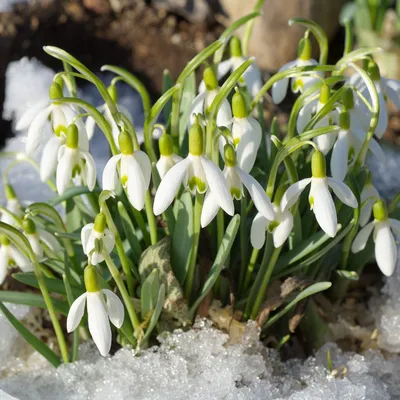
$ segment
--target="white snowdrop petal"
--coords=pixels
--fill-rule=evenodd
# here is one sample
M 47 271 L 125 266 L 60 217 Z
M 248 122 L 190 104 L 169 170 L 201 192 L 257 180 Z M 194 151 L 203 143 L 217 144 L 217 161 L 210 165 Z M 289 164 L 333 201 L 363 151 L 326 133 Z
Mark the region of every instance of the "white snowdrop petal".
M 397 259 L 397 246 L 390 228 L 390 224 L 386 222 L 376 223 L 375 246 L 375 256 L 378 266 L 382 272 L 386 276 L 391 276 L 393 273 L 396 265 Z
M 378 120 L 378 123 L 375 130 L 375 135 L 380 139 L 382 138 L 388 126 L 388 115 L 386 103 L 384 98 L 381 92 L 378 93 L 378 94 L 380 109 Z
M 9 246 L 5 246 L 3 244 L 0 248 L 0 285 L 3 283 L 7 275 L 8 271 L 8 264 L 9 260 L 8 253 Z
M 85 127 L 88 139 L 89 140 L 91 140 L 94 134 L 96 125 L 95 121 L 92 117 L 88 116 L 85 122 Z
M 42 110 L 48 106 L 48 101 L 46 100 L 44 101 L 40 101 L 36 104 L 26 110 L 21 117 L 17 122 L 15 128 L 16 131 L 21 131 L 27 129 L 38 114 Z
M 275 220 L 275 214 L 270 200 L 266 194 L 265 191 L 256 179 L 255 179 L 249 174 L 244 171 L 239 167 L 236 167 L 236 170 L 240 178 L 244 185 L 247 189 L 253 201 L 256 208 L 263 216 L 269 220 Z
M 219 206 L 215 198 L 212 193 L 210 191 L 206 194 L 202 210 L 201 217 L 201 227 L 203 228 L 207 226 L 215 217 L 217 214 L 220 207 Z
M 56 185 L 59 195 L 62 195 L 64 193 L 70 182 L 72 177 L 72 170 L 74 162 L 74 156 L 73 151 L 77 151 L 66 148 L 61 147 L 58 153 L 63 152 L 63 156 L 59 159 L 56 173 Z
M 190 165 L 191 161 L 189 157 L 178 163 L 171 168 L 164 177 L 161 182 L 156 193 L 153 206 L 153 210 L 155 215 L 159 215 L 165 211 L 174 199 L 177 191 L 182 183 L 185 176 Z
M 389 217 L 389 221 L 392 229 L 396 235 L 400 236 L 400 221 L 396 219 L 390 218 Z
M 139 211 L 143 209 L 145 200 L 146 189 L 145 184 L 145 179 L 139 164 L 133 155 L 123 155 L 121 159 L 121 178 L 127 178 L 126 185 L 127 193 L 129 200 L 133 206 Z
M 89 243 L 89 239 L 91 234 L 94 227 L 94 223 L 90 223 L 86 225 L 81 229 L 81 241 L 84 254 L 88 255 L 91 249 L 88 248 Z
M 272 99 L 275 104 L 278 104 L 282 102 L 286 95 L 289 83 L 289 79 L 285 78 L 280 80 L 274 84 L 273 83 L 272 90 Z M 281 72 L 288 69 L 293 67 L 296 66 L 297 60 L 296 60 L 289 62 L 280 68 L 278 72 Z
M 348 142 L 347 131 L 341 131 L 338 136 L 338 138 L 333 148 L 331 159 L 331 164 L 330 162 L 332 177 L 338 180 L 343 181 L 345 178 L 347 173 L 348 155 Z
M 232 124 L 232 113 L 231 108 L 229 102 L 225 99 L 224 99 L 218 111 L 216 121 L 217 126 L 224 126 L 228 128 L 230 128 Z
M 398 90 L 400 90 L 399 86 L 391 84 L 392 81 L 393 83 L 393 80 L 383 78 L 381 79 L 385 79 L 386 93 L 397 109 L 400 109 L 400 99 L 399 95 Z
M 52 106 L 48 106 L 39 113 L 32 122 L 30 126 L 27 134 L 26 149 L 27 154 L 32 154 L 37 149 L 40 144 L 43 130 L 48 117 L 52 109 Z
M 103 171 L 102 182 L 103 191 L 104 190 L 115 191 L 118 182 L 117 165 L 118 162 L 121 158 L 121 153 L 110 158 L 105 167 Z
M 102 290 L 106 297 L 106 305 L 109 318 L 112 324 L 118 328 L 122 326 L 124 319 L 124 307 L 121 301 L 117 295 L 110 290 L 106 289 Z
M 232 197 L 226 181 L 224 176 L 221 170 L 212 162 L 205 157 L 203 155 L 201 158 L 201 163 L 204 169 L 209 189 L 213 194 L 217 203 L 227 214 L 232 216 L 234 213 L 234 207 Z
M 87 293 L 83 293 L 85 294 L 80 295 L 72 304 L 68 313 L 67 320 L 67 332 L 71 332 L 75 330 L 78 326 L 83 316 L 84 312 Z
M 252 246 L 256 249 L 261 249 L 263 246 L 265 242 L 266 229 L 270 222 L 264 217 L 263 217 L 261 213 L 257 213 L 252 223 L 251 228 L 250 235 L 250 239 Z
M 325 155 L 327 155 L 334 145 L 337 137 L 337 135 L 335 132 L 332 132 L 314 137 L 313 140 L 316 144 L 319 150 L 320 151 Z M 323 126 L 323 122 L 321 119 L 320 123 L 316 124 L 315 128 L 319 128 L 325 126 L 324 124 Z M 325 124 L 328 125 L 328 123 Z
M 203 114 L 204 112 L 204 105 L 207 93 L 207 91 L 205 91 L 196 96 L 192 103 L 191 110 L 190 109 L 189 128 L 195 121 L 195 115 L 199 114 L 199 113 Z
M 371 216 L 374 200 L 367 200 L 362 207 L 360 212 L 359 223 L 361 227 L 365 226 L 369 220 Z
M 307 125 L 310 121 L 314 112 L 316 111 L 316 107 L 318 103 L 318 99 L 315 99 L 310 101 L 303 106 L 299 112 L 297 119 L 296 125 L 297 131 L 298 133 L 302 133 Z
M 59 138 L 54 135 L 47 142 L 44 147 L 40 163 L 40 178 L 43 183 L 52 176 L 55 171 L 57 167 L 57 163 L 58 153 L 59 149 L 62 144 L 62 142 Z
M 13 246 L 11 246 L 10 250 L 10 254 L 16 265 L 18 267 L 24 272 L 30 272 L 34 271 L 34 267 L 32 263 L 22 252 L 18 250 Z
M 371 234 L 374 228 L 374 222 L 370 222 L 359 231 L 354 240 L 351 247 L 351 251 L 354 253 L 357 253 L 363 250 L 365 247 L 369 237 Z
M 92 265 L 96 265 L 104 261 L 104 257 L 103 254 L 99 253 L 95 251 L 90 255 L 90 260 Z
M 105 304 L 102 298 L 103 294 L 100 292 L 88 292 L 87 295 L 88 323 L 90 333 L 101 355 L 105 357 L 110 352 L 112 335 L 107 312 Z
M 146 190 L 149 188 L 151 177 L 151 163 L 149 158 L 146 153 L 140 150 L 134 152 L 134 156 L 140 167 L 144 178 L 144 182 Z
M 103 243 L 108 253 L 110 254 L 113 249 L 115 245 L 115 237 L 113 233 L 110 230 L 106 228 L 103 235 Z
M 313 208 L 312 208 L 318 223 L 321 228 L 328 236 L 333 237 L 336 235 L 337 229 L 337 216 L 335 206 L 331 195 L 329 191 L 328 186 L 325 180 L 327 178 L 313 178 L 310 191 L 313 195 Z
M 292 215 L 289 211 L 285 211 L 282 220 L 278 226 L 273 230 L 273 237 L 274 247 L 277 248 L 281 247 L 285 242 L 289 236 L 292 230 L 293 226 L 293 217 Z
M 95 163 L 93 158 L 89 152 L 81 152 L 81 155 L 86 161 L 84 168 L 85 180 L 88 187 L 90 191 L 94 191 L 93 190 L 96 184 L 96 180 L 97 174 Z
M 37 228 L 37 232 L 41 241 L 53 251 L 56 253 L 61 252 L 62 248 L 59 242 L 54 235 L 40 228 Z
M 353 208 L 357 208 L 358 204 L 357 200 L 353 193 L 347 185 L 341 181 L 333 178 L 327 178 L 328 185 L 330 186 L 335 194 L 339 199 L 341 202 Z
M 307 185 L 311 182 L 311 178 L 307 178 L 296 182 L 289 187 L 284 194 L 281 200 L 281 211 L 285 211 L 287 209 L 291 208 L 296 202 Z
M 385 163 L 386 161 L 386 156 L 384 152 L 379 144 L 376 140 L 372 138 L 369 143 L 369 148 L 372 153 L 377 159 L 377 161 L 381 163 Z
M 229 71 L 233 69 L 233 60 L 234 59 L 230 58 L 219 63 L 217 67 L 217 75 L 218 79 L 220 79 L 224 77 Z

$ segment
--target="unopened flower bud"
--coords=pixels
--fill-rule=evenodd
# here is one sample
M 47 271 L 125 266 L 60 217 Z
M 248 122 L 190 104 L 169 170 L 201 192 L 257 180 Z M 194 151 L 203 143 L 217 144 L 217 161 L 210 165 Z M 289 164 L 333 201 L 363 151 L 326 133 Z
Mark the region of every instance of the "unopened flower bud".
M 200 156 L 203 155 L 204 151 L 203 144 L 203 132 L 201 127 L 199 124 L 195 123 L 190 129 L 189 134 L 189 153 L 196 156 Z
M 164 156 L 171 156 L 173 153 L 173 141 L 170 135 L 166 134 L 164 134 L 160 136 L 159 141 L 159 150 L 161 155 Z
M 5 195 L 7 200 L 12 200 L 17 198 L 15 192 L 13 188 L 10 184 L 6 184 L 5 187 Z
M 248 116 L 248 112 L 245 98 L 244 97 L 241 92 L 237 90 L 235 94 L 233 95 L 232 100 L 232 108 L 233 114 L 235 118 L 245 118 Z
M 344 106 L 347 110 L 350 110 L 354 108 L 354 97 L 353 90 L 350 88 L 346 88 L 342 96 L 342 102 Z
M 73 149 L 77 149 L 78 148 L 79 138 L 79 132 L 77 126 L 74 124 L 72 124 L 68 126 L 66 138 L 66 146 L 69 148 Z
M 210 91 L 214 90 L 218 88 L 218 80 L 216 75 L 212 67 L 208 66 L 209 67 L 206 67 L 203 73 L 203 79 L 205 83 L 206 87 L 207 90 Z
M 324 83 L 321 87 L 320 92 L 319 102 L 324 105 L 325 104 L 327 103 L 330 97 L 330 87 L 325 84 Z
M 123 155 L 129 155 L 133 154 L 134 150 L 132 138 L 128 132 L 124 130 L 119 134 L 118 139 L 120 150 Z
M 85 268 L 84 273 L 84 280 L 87 293 L 88 292 L 98 292 L 101 290 L 98 275 L 95 267 L 91 265 L 89 265 Z
M 231 57 L 241 57 L 242 55 L 242 51 L 241 42 L 239 38 L 237 36 L 233 36 L 230 41 L 230 51 Z
M 385 204 L 382 200 L 378 200 L 374 203 L 373 208 L 373 213 L 375 220 L 379 221 L 383 221 L 387 219 L 388 217 L 387 209 L 386 208 Z
M 350 116 L 349 112 L 345 109 L 341 111 L 339 117 L 339 124 L 341 129 L 348 130 L 350 129 Z
M 325 178 L 326 176 L 326 165 L 325 158 L 322 152 L 321 152 L 317 150 L 313 153 L 311 161 L 312 175 L 313 178 Z
M 22 225 L 24 230 L 26 234 L 35 234 L 36 232 L 36 226 L 34 222 L 29 218 L 25 219 L 24 218 Z
M 232 145 L 230 144 L 226 144 L 224 148 L 224 158 L 226 166 L 231 167 L 235 167 L 237 163 L 236 160 L 236 156 L 235 151 Z
M 94 223 L 94 230 L 100 233 L 103 233 L 106 227 L 106 218 L 104 214 L 103 213 L 99 213 L 95 218 Z
M 312 53 L 312 47 L 310 39 L 308 37 L 304 37 L 299 41 L 298 50 L 298 58 L 304 61 L 307 61 L 311 59 Z
M 51 100 L 56 99 L 62 98 L 63 96 L 62 88 L 58 83 L 54 82 L 50 85 L 49 92 L 49 96 Z

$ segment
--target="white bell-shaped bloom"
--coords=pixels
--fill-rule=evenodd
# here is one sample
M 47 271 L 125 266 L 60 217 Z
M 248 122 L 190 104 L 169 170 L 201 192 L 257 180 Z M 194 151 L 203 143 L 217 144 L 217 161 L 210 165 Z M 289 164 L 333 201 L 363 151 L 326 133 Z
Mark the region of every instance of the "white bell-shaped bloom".
M 315 98 L 304 105 L 299 112 L 297 120 L 297 129 L 298 133 L 302 133 L 313 116 L 315 114 L 321 110 L 328 101 L 330 96 L 330 88 L 326 85 L 322 85 L 320 90 L 319 99 Z M 331 150 L 336 140 L 337 136 L 336 132 L 332 132 L 314 137 L 313 140 L 316 144 L 319 150 L 325 155 Z M 327 126 L 335 124 L 338 122 L 338 113 L 336 109 L 333 109 L 314 125 L 313 129 L 321 128 Z
M 31 261 L 21 252 L 14 246 L 10 242 L 4 235 L 0 235 L 0 285 L 3 283 L 7 275 L 9 265 L 10 266 L 15 266 L 20 268 L 24 272 L 30 272 L 34 270 Z
M 281 210 L 280 206 L 273 204 L 275 214 L 275 218 L 273 220 L 265 218 L 261 213 L 257 213 L 252 223 L 251 227 L 250 238 L 252 246 L 257 249 L 261 249 L 265 242 L 265 233 L 267 229 L 272 233 L 274 246 L 276 248 L 281 247 L 285 242 L 291 233 L 293 226 L 293 216 L 290 210 Z
M 217 95 L 219 90 L 218 82 L 214 72 L 211 67 L 207 67 L 203 74 L 206 87 L 205 91 L 198 94 L 193 101 L 190 112 L 189 127 L 192 126 L 195 122 L 197 114 L 201 114 L 207 117 L 207 111 Z M 217 114 L 216 121 L 217 126 L 223 126 L 230 128 L 232 121 L 232 113 L 229 102 L 225 99 L 224 99 L 221 104 Z
M 78 297 L 72 304 L 67 317 L 67 331 L 72 332 L 78 327 L 84 314 L 85 304 L 87 304 L 88 324 L 90 334 L 100 353 L 103 357 L 107 356 L 110 350 L 112 341 L 112 334 L 110 326 L 110 321 L 115 327 L 120 328 L 124 320 L 124 307 L 119 297 L 110 290 L 106 289 L 100 289 L 97 274 L 94 267 L 89 265 L 85 270 L 85 283 L 87 292 Z
M 233 145 L 236 151 L 237 162 L 242 169 L 249 173 L 254 166 L 262 138 L 262 130 L 258 121 L 249 115 L 244 97 L 238 90 L 232 98 L 233 120 L 231 129 L 232 139 L 228 141 Z M 221 155 L 224 154 L 225 137 L 219 137 L 219 144 Z
M 371 217 L 373 204 L 380 198 L 379 193 L 372 183 L 369 177 L 360 195 L 361 206 L 362 206 L 359 219 L 359 223 L 361 227 L 365 226 Z
M 201 128 L 197 123 L 191 127 L 189 134 L 189 153 L 187 157 L 172 167 L 163 178 L 158 188 L 154 201 L 153 210 L 155 215 L 159 215 L 165 211 L 174 199 L 177 191 L 182 183 L 192 192 L 204 193 L 208 191 L 212 193 L 216 202 L 227 214 L 234 215 L 234 207 L 232 197 L 222 171 L 211 161 L 203 155 L 203 133 Z M 208 212 L 207 208 L 203 206 L 203 214 Z
M 61 146 L 58 152 L 58 164 L 56 172 L 56 184 L 57 190 L 60 195 L 64 192 L 71 183 L 86 185 L 91 192 L 94 188 L 96 183 L 96 169 L 94 161 L 90 153 L 79 148 L 78 139 L 79 134 L 77 126 L 75 124 L 71 124 L 68 128 L 67 136 L 65 144 Z
M 84 254 L 88 256 L 89 260 L 92 265 L 96 265 L 104 260 L 103 252 L 106 251 L 109 255 L 113 249 L 115 245 L 115 238 L 113 234 L 106 226 L 106 220 L 104 214 L 101 213 L 96 216 L 94 223 L 90 223 L 84 226 L 81 231 L 81 240 Z M 96 240 L 101 241 L 102 245 L 100 251 L 96 251 Z
M 144 206 L 146 193 L 149 187 L 151 178 L 151 164 L 147 154 L 140 150 L 134 151 L 132 139 L 128 132 L 122 131 L 119 136 L 119 145 L 122 153 L 111 157 L 104 168 L 102 181 L 103 189 L 115 192 L 119 182 L 120 181 L 125 189 L 129 200 L 133 207 L 139 211 L 143 209 Z M 117 164 L 120 163 L 120 179 L 118 179 Z
M 332 177 L 339 180 L 344 180 L 347 174 L 348 166 L 354 164 L 360 152 L 364 142 L 366 139 L 366 132 L 351 127 L 350 114 L 344 109 L 340 114 L 340 127 L 342 128 L 337 135 L 337 139 L 333 147 L 331 162 L 331 169 Z M 384 153 L 377 141 L 372 138 L 369 143 L 369 149 L 379 162 L 384 163 L 386 158 Z
M 236 162 L 236 158 L 234 150 L 231 145 L 226 145 L 225 148 L 224 157 L 226 165 L 223 172 L 230 192 L 233 199 L 240 200 L 244 194 L 243 186 L 247 189 L 254 204 L 259 213 L 270 220 L 275 218 L 274 210 L 270 200 L 261 185 L 249 174 L 240 167 Z M 213 192 L 209 191 L 206 196 L 203 207 L 203 211 L 201 217 L 201 226 L 204 227 L 208 225 L 216 216 L 220 207 Z
M 7 200 L 6 205 L 6 210 L 10 213 L 4 212 L 1 214 L 0 221 L 8 224 L 15 227 L 19 227 L 18 220 L 15 218 L 21 218 L 23 215 L 20 204 L 17 198 L 14 190 L 10 184 L 6 184 L 4 189 L 5 193 L 5 196 Z
M 287 93 L 289 82 L 291 79 L 291 89 L 293 93 L 303 92 L 320 80 L 314 75 L 322 76 L 322 72 L 314 72 L 312 76 L 301 75 L 295 78 L 284 78 L 273 84 L 272 89 L 272 99 L 275 104 L 281 103 L 284 99 Z M 307 38 L 303 38 L 299 44 L 299 53 L 297 59 L 286 64 L 279 69 L 278 73 L 295 67 L 312 66 L 318 65 L 317 61 L 311 58 L 312 49 L 310 40 Z
M 366 225 L 359 231 L 354 240 L 351 249 L 353 253 L 357 253 L 365 248 L 369 237 L 373 231 L 373 238 L 375 245 L 375 256 L 378 266 L 384 275 L 389 276 L 393 275 L 397 260 L 397 245 L 393 233 L 400 236 L 400 221 L 388 217 L 383 201 L 379 200 L 373 205 L 374 216 L 374 220 Z
M 309 200 L 310 206 L 313 211 L 317 221 L 322 230 L 330 237 L 334 237 L 337 232 L 337 216 L 335 207 L 332 196 L 329 190 L 331 188 L 340 201 L 352 208 L 356 208 L 358 204 L 357 200 L 351 190 L 343 182 L 333 178 L 328 178 L 326 175 L 325 158 L 321 152 L 315 151 L 312 157 L 312 178 L 307 178 L 299 181 L 290 186 L 283 196 L 281 202 L 281 208 L 283 211 L 288 209 L 294 205 L 307 185 L 311 184 L 309 195 Z
M 43 134 L 46 123 L 50 120 L 52 131 L 55 136 L 48 140 L 43 150 L 43 156 L 41 168 L 41 179 L 46 181 L 54 170 L 57 163 L 57 152 L 60 146 L 64 144 L 68 126 L 73 123 L 77 124 L 79 135 L 79 147 L 87 152 L 88 148 L 88 138 L 82 121 L 78 119 L 75 121 L 77 114 L 69 105 L 61 103 L 49 103 L 34 116 L 29 109 L 16 124 L 16 130 L 24 130 L 28 128 L 26 147 L 26 151 L 29 155 L 35 152 L 44 139 Z M 57 83 L 53 83 L 50 88 L 50 98 L 54 99 L 63 97 L 61 88 Z
M 165 133 L 159 137 L 159 145 L 160 157 L 156 164 L 157 170 L 161 180 L 166 174 L 174 165 L 183 160 L 183 158 L 177 155 L 173 151 L 173 142 L 171 137 Z

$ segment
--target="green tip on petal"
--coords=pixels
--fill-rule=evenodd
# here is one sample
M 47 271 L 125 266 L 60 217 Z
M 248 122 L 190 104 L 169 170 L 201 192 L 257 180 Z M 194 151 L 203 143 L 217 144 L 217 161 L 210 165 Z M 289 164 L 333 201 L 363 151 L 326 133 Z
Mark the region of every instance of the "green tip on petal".
M 242 55 L 242 48 L 240 39 L 236 36 L 234 36 L 231 38 L 230 45 L 230 51 L 231 57 L 241 57 Z
M 199 156 L 203 155 L 204 151 L 203 140 L 203 132 L 201 127 L 199 124 L 195 123 L 190 129 L 189 134 L 189 153 L 195 156 Z
M 321 87 L 320 91 L 319 102 L 322 104 L 326 104 L 328 101 L 330 97 L 330 89 L 328 85 L 324 84 Z
M 164 134 L 160 136 L 159 141 L 159 150 L 161 155 L 164 156 L 171 156 L 173 153 L 173 140 L 171 136 L 167 134 Z
M 237 163 L 236 160 L 236 156 L 235 151 L 232 145 L 230 144 L 226 144 L 224 148 L 224 158 L 226 166 L 231 167 L 235 167 Z
M 117 103 L 118 98 L 117 89 L 115 85 L 112 85 L 108 86 L 107 90 L 114 103 Z
M 298 58 L 304 61 L 307 61 L 311 59 L 312 55 L 312 47 L 310 39 L 308 37 L 304 37 L 299 41 L 298 50 Z
M 4 246 L 8 246 L 10 245 L 10 241 L 6 235 L 2 234 L 0 234 L 0 244 Z
M 6 184 L 5 187 L 5 195 L 7 200 L 10 200 L 17 199 L 16 193 L 15 192 L 13 188 L 10 184 Z
M 69 148 L 74 149 L 78 148 L 79 138 L 79 132 L 77 126 L 74 124 L 72 124 L 68 126 L 66 137 L 66 146 Z
M 32 234 L 36 233 L 36 226 L 32 219 L 26 218 L 28 219 L 24 219 L 22 224 L 24 232 L 28 234 Z
M 375 220 L 380 221 L 384 221 L 388 219 L 388 214 L 385 203 L 381 200 L 378 200 L 374 203 L 373 208 L 373 213 Z
M 279 206 L 282 198 L 284 194 L 288 188 L 289 187 L 287 183 L 280 185 L 275 193 L 274 200 L 274 204 L 278 206 Z
M 370 76 L 373 81 L 379 81 L 381 77 L 380 72 L 379 66 L 377 65 L 375 61 L 371 59 L 368 63 L 368 72 Z
M 51 100 L 56 99 L 62 98 L 63 96 L 62 88 L 58 83 L 54 82 L 50 85 L 49 92 L 49 96 Z
M 339 117 L 339 124 L 341 129 L 348 130 L 350 129 L 350 116 L 349 112 L 345 109 L 341 111 Z
M 105 229 L 107 224 L 105 215 L 102 213 L 100 213 L 96 215 L 94 222 L 94 230 L 100 233 L 103 233 Z
M 212 67 L 211 66 L 207 66 L 204 71 L 203 73 L 203 77 L 206 87 L 207 90 L 210 91 L 214 90 L 218 88 L 218 80 L 216 75 Z
M 342 102 L 344 106 L 347 110 L 350 110 L 354 108 L 354 97 L 353 90 L 350 88 L 346 88 L 342 96 Z
M 98 292 L 101 290 L 98 276 L 97 271 L 95 267 L 91 265 L 89 265 L 85 268 L 84 273 L 84 280 L 87 293 L 88 292 Z
M 240 91 L 236 91 L 232 98 L 232 108 L 233 114 L 235 118 L 245 118 L 248 116 L 248 112 L 245 98 Z
M 317 150 L 313 153 L 311 161 L 312 175 L 313 178 L 325 178 L 326 176 L 326 163 L 324 155 L 319 151 Z
M 133 154 L 134 150 L 132 138 L 130 134 L 126 131 L 124 130 L 119 134 L 118 139 L 120 150 L 123 155 L 129 155 Z

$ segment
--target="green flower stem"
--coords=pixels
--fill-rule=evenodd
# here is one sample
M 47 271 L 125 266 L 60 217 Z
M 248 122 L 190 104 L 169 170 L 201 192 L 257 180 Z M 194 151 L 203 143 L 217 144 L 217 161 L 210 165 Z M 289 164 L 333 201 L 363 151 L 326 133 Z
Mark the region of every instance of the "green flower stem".
M 96 194 L 92 192 L 91 192 L 87 194 L 86 197 L 95 214 L 98 214 L 100 211 Z
M 247 22 L 245 30 L 243 37 L 242 46 L 244 56 L 248 55 L 248 47 L 249 41 L 251 37 L 254 23 L 256 18 L 252 18 L 249 22 Z M 261 14 L 260 12 L 262 7 L 264 3 L 264 0 L 258 0 L 256 4 L 253 9 L 253 12 L 256 12 Z
M 157 235 L 157 221 L 155 216 L 153 212 L 153 206 L 150 192 L 151 191 L 147 190 L 145 200 L 145 208 L 148 222 L 149 226 L 151 242 L 152 245 L 156 244 L 158 240 Z
M 353 31 L 352 22 L 353 21 L 349 20 L 345 22 L 345 39 L 344 56 L 352 51 L 353 47 Z
M 151 244 L 151 239 L 149 233 L 148 234 L 146 223 L 141 212 L 137 210 L 132 206 L 131 205 L 131 209 L 134 217 L 142 233 L 143 239 L 144 242 L 146 247 L 150 246 Z
M 222 242 L 223 237 L 225 233 L 224 218 L 224 211 L 221 209 L 219 209 L 217 216 L 217 248 L 219 248 Z
M 70 360 L 71 362 L 75 362 L 76 361 L 78 357 L 79 345 L 79 329 L 75 329 L 73 333 L 73 342 L 70 356 Z M 69 307 L 71 307 L 71 306 L 74 301 L 74 300 L 70 284 L 66 274 L 63 274 L 63 280 L 65 288 Z M 66 272 L 67 270 L 68 266 L 67 268 L 66 266 Z
M 199 243 L 201 227 L 200 220 L 201 222 L 201 215 L 204 199 L 204 194 L 199 194 L 197 193 L 195 197 L 195 201 L 193 213 L 194 224 L 193 228 L 192 245 L 192 249 L 190 255 L 190 259 L 186 278 L 185 282 L 185 286 L 184 290 L 186 298 L 190 304 L 191 298 L 197 258 L 198 252 Z
M 274 249 L 269 260 L 264 257 L 259 270 L 264 272 L 261 284 L 258 290 L 257 296 L 252 309 L 250 317 L 254 321 L 257 317 L 260 309 L 272 274 L 282 248 L 283 247 L 279 247 Z
M 398 193 L 389 204 L 388 207 L 388 212 L 389 214 L 395 211 L 399 202 L 400 202 L 400 193 Z
M 142 335 L 142 330 L 138 316 L 134 307 L 131 299 L 122 279 L 120 273 L 118 269 L 115 265 L 109 254 L 105 251 L 103 254 L 108 268 L 121 294 L 123 300 L 125 304 L 131 322 L 134 330 L 136 339 L 140 339 Z
M 240 242 L 241 262 L 239 280 L 239 288 L 241 289 L 243 288 L 248 260 L 248 254 L 247 250 L 248 244 L 248 233 L 246 224 L 247 222 L 246 214 L 247 202 L 245 197 L 243 196 L 240 202 L 241 207 L 240 212 Z
M 74 76 L 70 73 L 72 73 L 72 69 L 70 65 L 67 62 L 63 61 L 63 67 L 66 73 L 67 72 L 68 73 L 66 76 L 65 82 L 69 92 L 72 97 L 76 97 L 77 95 L 77 91 L 76 82 Z
M 101 211 L 104 215 L 108 226 L 113 235 L 114 235 L 117 252 L 120 259 L 122 268 L 126 277 L 129 293 L 132 297 L 134 294 L 134 283 L 129 260 L 125 251 L 123 245 L 119 232 L 114 222 L 106 202 L 104 201 L 101 205 Z
M 248 266 L 246 272 L 243 286 L 242 287 L 242 292 L 246 291 L 249 286 L 252 275 L 254 271 L 257 260 L 259 254 L 259 250 L 254 248 L 253 249 Z M 241 282 L 239 282 L 240 286 Z

